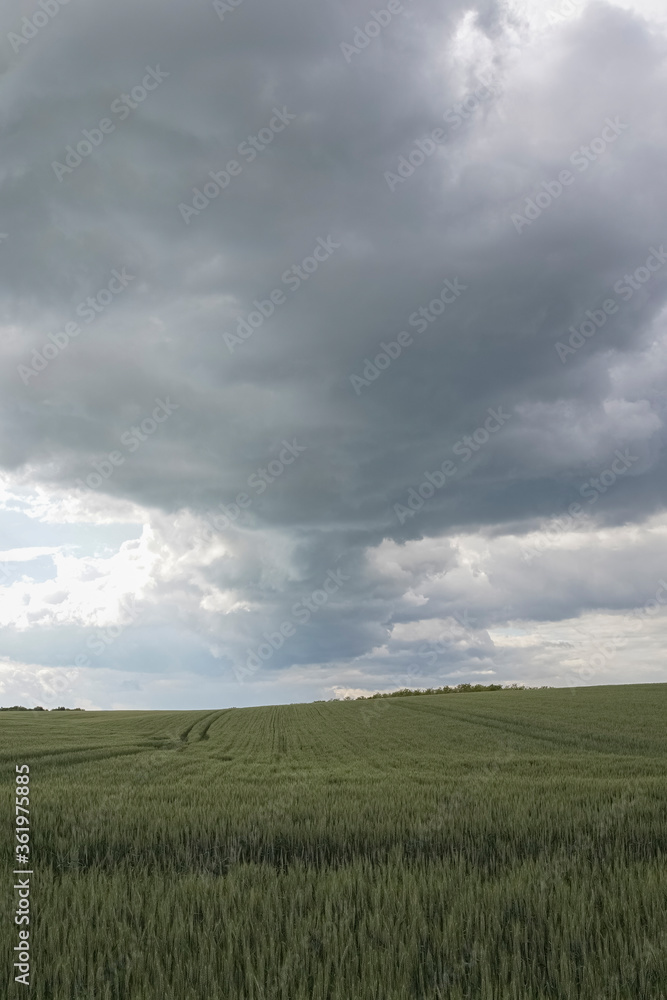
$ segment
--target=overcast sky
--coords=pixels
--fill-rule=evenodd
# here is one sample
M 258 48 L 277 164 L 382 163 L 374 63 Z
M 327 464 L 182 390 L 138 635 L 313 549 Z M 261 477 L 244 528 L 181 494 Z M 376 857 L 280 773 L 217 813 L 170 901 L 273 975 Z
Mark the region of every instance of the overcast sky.
M 194 708 L 288 702 L 468 681 L 561 686 L 666 681 L 667 487 L 664 458 L 667 357 L 666 17 L 658 0 L 621 3 L 405 0 L 369 6 L 350 0 L 135 1 L 13 0 L 0 11 L 2 146 L 0 225 L 0 703 L 95 708 Z

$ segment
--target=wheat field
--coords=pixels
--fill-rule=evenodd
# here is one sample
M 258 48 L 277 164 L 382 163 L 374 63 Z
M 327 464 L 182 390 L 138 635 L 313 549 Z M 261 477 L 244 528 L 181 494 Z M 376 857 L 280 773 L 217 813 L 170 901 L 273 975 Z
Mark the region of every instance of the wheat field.
M 667 684 L 566 690 L 506 691 L 194 712 L 0 712 L 0 748 L 7 802 L 13 808 L 14 764 L 30 765 L 33 890 L 31 925 L 32 985 L 15 984 L 8 960 L 5 996 L 35 1000 L 533 1000 L 665 1000 L 667 996 L 667 828 L 666 735 Z M 1 937 L 6 957 L 15 943 L 12 884 L 14 830 L 9 820 L 0 827 L 5 884 Z

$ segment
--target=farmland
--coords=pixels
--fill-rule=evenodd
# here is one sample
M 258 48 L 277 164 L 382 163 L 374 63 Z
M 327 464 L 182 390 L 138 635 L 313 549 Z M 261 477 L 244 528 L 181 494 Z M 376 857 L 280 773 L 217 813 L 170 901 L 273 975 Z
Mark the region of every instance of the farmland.
M 13 803 L 14 764 L 30 765 L 33 887 L 31 988 L 16 984 L 7 958 L 5 996 L 47 1000 L 459 1000 L 665 1000 L 667 996 L 667 781 L 667 684 L 570 690 L 508 691 L 194 712 L 0 712 L 0 756 L 7 804 Z M 7 820 L 0 828 L 3 883 L 2 955 L 14 947 L 13 828 Z

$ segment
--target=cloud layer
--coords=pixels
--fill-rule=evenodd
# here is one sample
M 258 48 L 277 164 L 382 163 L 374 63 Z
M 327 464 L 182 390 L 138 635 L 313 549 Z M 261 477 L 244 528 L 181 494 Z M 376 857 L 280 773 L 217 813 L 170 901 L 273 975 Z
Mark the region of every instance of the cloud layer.
M 352 4 L 163 2 L 63 5 L 0 14 L 4 86 L 0 102 L 6 160 L 0 180 L 0 465 L 2 472 L 0 652 L 10 690 L 38 700 L 40 671 L 63 671 L 68 698 L 100 705 L 183 703 L 177 678 L 197 677 L 200 700 L 284 700 L 454 677 L 552 683 L 622 681 L 666 679 L 660 665 L 661 603 L 626 644 L 592 667 L 594 637 L 631 635 L 635 614 L 658 593 L 665 570 L 665 412 L 667 264 L 664 93 L 667 76 L 665 19 L 653 5 L 580 4 L 568 15 L 524 5 L 392 2 L 375 15 Z M 439 641 L 436 662 L 422 647 Z

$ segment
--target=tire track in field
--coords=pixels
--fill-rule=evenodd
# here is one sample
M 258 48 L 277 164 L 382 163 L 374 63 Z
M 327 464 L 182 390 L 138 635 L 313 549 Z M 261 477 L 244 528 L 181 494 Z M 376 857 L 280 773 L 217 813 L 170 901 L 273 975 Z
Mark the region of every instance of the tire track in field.
M 275 759 L 285 755 L 287 751 L 287 742 L 285 730 L 285 709 L 288 706 L 276 706 L 273 710 L 270 717 L 270 722 L 272 737 L 272 748 Z
M 220 748 L 221 742 L 227 735 L 234 725 L 234 721 L 238 713 L 235 708 L 227 708 L 220 711 L 207 728 L 207 739 L 213 738 L 216 745 L 216 750 Z
M 189 735 L 195 726 L 207 719 L 212 715 L 217 714 L 213 711 L 208 713 L 207 713 L 202 717 L 195 718 L 195 720 L 179 734 L 180 740 L 187 744 Z
M 325 722 L 325 726 L 322 727 L 327 737 L 333 741 L 329 745 L 329 753 L 335 741 L 343 748 L 349 752 L 353 759 L 366 759 L 367 751 L 364 744 L 354 740 L 350 725 L 350 721 L 357 724 L 358 720 L 347 718 L 339 721 L 334 718 L 332 712 L 327 713 L 326 710 L 322 710 L 319 705 L 315 705 L 316 712 Z M 345 730 L 350 734 L 351 739 L 346 739 Z
M 227 710 L 223 710 L 213 713 L 214 717 L 210 718 L 198 735 L 198 741 L 209 740 L 209 731 L 212 725 L 220 719 L 226 712 L 230 711 L 228 708 Z
M 223 728 L 215 733 L 215 749 L 225 754 L 233 753 L 236 758 L 250 755 L 253 747 L 257 742 L 254 738 L 253 729 L 256 721 L 255 714 L 252 709 L 243 709 L 229 708 L 220 713 L 226 716 L 226 722 Z M 217 724 L 217 718 L 212 723 Z M 252 715 L 243 713 L 253 713 Z
M 570 747 L 580 750 L 604 753 L 626 752 L 642 749 L 636 742 L 610 736 L 596 736 L 590 733 L 582 734 L 544 729 L 536 730 L 532 722 L 520 722 L 516 718 L 511 720 L 495 716 L 471 714 L 449 708 L 444 713 L 433 707 L 404 704 L 400 707 L 413 712 L 420 712 L 445 720 L 451 718 L 461 722 L 469 722 L 484 728 L 498 730 L 561 748 Z
M 301 756 L 305 754 L 307 759 L 311 762 L 328 759 L 331 749 L 331 737 L 327 738 L 325 732 L 329 724 L 329 720 L 318 704 L 297 705 L 298 712 L 296 725 L 299 736 L 299 752 Z M 321 725 L 323 719 L 326 725 Z

